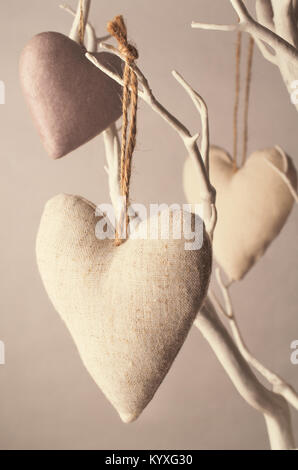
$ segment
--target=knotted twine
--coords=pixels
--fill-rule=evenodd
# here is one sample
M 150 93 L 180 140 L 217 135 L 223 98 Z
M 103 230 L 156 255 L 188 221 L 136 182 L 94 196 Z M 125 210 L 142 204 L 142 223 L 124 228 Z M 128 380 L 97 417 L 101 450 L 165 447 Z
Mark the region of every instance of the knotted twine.
M 117 222 L 115 237 L 115 243 L 118 247 L 127 237 L 127 229 L 129 220 L 127 211 L 129 206 L 129 193 L 131 174 L 132 158 L 136 143 L 137 125 L 138 82 L 137 76 L 133 69 L 135 60 L 138 58 L 138 51 L 132 44 L 128 43 L 127 36 L 127 29 L 123 17 L 120 15 L 115 17 L 112 21 L 108 23 L 107 28 L 108 32 L 117 40 L 119 52 L 124 60 L 125 64 L 123 75 L 123 90 L 122 107 L 123 117 L 121 143 L 120 170 L 120 190 L 123 201 L 123 207 L 119 218 Z

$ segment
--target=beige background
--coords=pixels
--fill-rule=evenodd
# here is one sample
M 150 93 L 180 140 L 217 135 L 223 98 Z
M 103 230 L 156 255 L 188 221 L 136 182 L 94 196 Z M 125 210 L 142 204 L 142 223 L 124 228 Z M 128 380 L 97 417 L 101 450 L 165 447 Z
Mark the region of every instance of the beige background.
M 85 370 L 68 333 L 47 298 L 36 268 L 34 246 L 37 229 L 42 209 L 48 198 L 60 192 L 78 193 L 96 202 L 108 202 L 107 182 L 103 168 L 104 156 L 102 141 L 100 137 L 60 161 L 51 161 L 44 152 L 21 95 L 18 78 L 18 58 L 23 47 L 33 34 L 47 30 L 56 30 L 67 34 L 71 24 L 71 18 L 58 8 L 58 0 L 1 1 L 0 28 L 1 59 L 0 79 L 5 81 L 7 92 L 7 104 L 0 107 L 1 151 L 1 261 L 0 266 L 1 294 L 0 339 L 6 343 L 6 366 L 0 366 L 0 448 L 5 449 L 182 449 L 262 449 L 268 446 L 263 418 L 248 406 L 237 393 L 198 331 L 193 330 L 169 374 L 151 403 L 136 423 L 124 426 Z M 108 2 L 94 0 L 91 15 L 99 33 L 105 33 L 105 23 L 116 14 L 123 13 L 127 19 L 130 35 L 138 45 L 141 57 L 139 63 L 147 75 L 156 94 L 169 109 L 175 112 L 192 131 L 198 131 L 199 120 L 192 104 L 171 76 L 170 71 L 175 67 L 206 98 L 210 110 L 212 142 L 231 150 L 232 141 L 231 116 L 233 102 L 233 34 L 193 31 L 189 26 L 191 20 L 215 22 L 235 21 L 235 17 L 228 0 L 150 0 L 113 0 Z M 284 231 L 244 281 L 233 288 L 234 299 L 243 332 L 251 348 L 262 361 L 276 370 L 298 388 L 298 367 L 290 364 L 290 342 L 298 338 L 297 311 L 297 238 L 298 222 L 295 208 Z M 140 202 L 184 202 L 181 180 L 185 151 L 177 136 L 141 102 L 139 117 L 139 131 L 132 190 L 134 200 Z M 278 71 L 257 53 L 254 65 L 254 78 L 252 92 L 250 150 L 280 144 L 298 163 L 297 144 L 298 116 L 288 97 Z M 298 420 L 296 415 L 294 422 L 298 440 Z

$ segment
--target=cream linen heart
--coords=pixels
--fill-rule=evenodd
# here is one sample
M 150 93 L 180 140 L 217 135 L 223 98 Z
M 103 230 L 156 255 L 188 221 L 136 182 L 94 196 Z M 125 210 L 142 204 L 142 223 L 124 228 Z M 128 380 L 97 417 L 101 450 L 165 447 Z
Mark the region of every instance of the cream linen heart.
M 211 246 L 208 235 L 204 231 L 202 248 L 197 250 L 185 250 L 185 239 L 152 240 L 130 239 L 117 248 L 112 240 L 98 240 L 95 235 L 95 226 L 98 219 L 95 214 L 95 206 L 81 197 L 61 194 L 46 203 L 37 238 L 37 260 L 43 283 L 50 298 L 73 338 L 85 367 L 106 396 L 116 409 L 124 422 L 130 422 L 137 418 L 156 392 L 183 344 L 208 290 L 212 261 Z M 192 225 L 196 216 L 192 215 Z
M 254 152 L 237 172 L 233 172 L 232 162 L 231 158 L 226 151 L 218 147 L 212 146 L 210 150 L 210 172 L 211 182 L 217 191 L 217 200 L 218 219 L 214 234 L 213 246 L 215 258 L 224 270 L 231 280 L 240 280 L 263 254 L 268 246 L 279 233 L 284 225 L 293 205 L 294 199 L 287 185 L 272 165 L 287 175 L 294 187 L 296 186 L 296 171 L 289 157 L 285 157 L 275 148 Z M 184 171 L 184 191 L 189 202 L 193 204 L 199 202 L 199 189 L 192 161 L 188 159 L 185 164 Z

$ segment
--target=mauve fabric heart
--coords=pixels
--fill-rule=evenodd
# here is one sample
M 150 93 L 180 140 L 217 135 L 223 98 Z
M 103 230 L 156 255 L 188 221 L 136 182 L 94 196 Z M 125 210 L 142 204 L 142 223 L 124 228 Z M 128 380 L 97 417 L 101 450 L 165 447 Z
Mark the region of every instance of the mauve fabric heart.
M 74 41 L 62 34 L 55 32 L 45 32 L 33 37 L 23 50 L 20 61 L 20 78 L 24 94 L 44 146 L 49 156 L 55 159 L 62 157 L 84 144 L 99 134 L 120 117 L 122 112 L 122 88 L 113 80 L 93 65 L 85 56 L 86 50 Z M 94 54 L 99 61 L 118 74 L 122 76 L 122 60 L 111 54 L 103 52 Z
M 61 194 L 48 201 L 44 210 L 37 238 L 36 250 L 39 269 L 45 287 L 49 296 L 61 318 L 65 323 L 76 345 L 85 367 L 106 396 L 116 409 L 125 423 L 135 420 L 154 395 L 182 346 L 207 293 L 211 271 L 212 259 L 211 243 L 205 231 L 201 233 L 202 248 L 186 249 L 183 235 L 198 218 L 192 214 L 190 221 L 183 218 L 184 229 L 179 240 L 170 229 L 169 239 L 145 238 L 149 227 L 144 220 L 137 229 L 143 238 L 127 240 L 117 248 L 112 240 L 96 238 L 95 227 L 99 220 L 95 212 L 95 206 L 81 197 Z M 150 226 L 158 227 L 162 219 L 162 214 L 150 217 Z M 182 211 L 176 211 L 172 216 L 179 215 Z

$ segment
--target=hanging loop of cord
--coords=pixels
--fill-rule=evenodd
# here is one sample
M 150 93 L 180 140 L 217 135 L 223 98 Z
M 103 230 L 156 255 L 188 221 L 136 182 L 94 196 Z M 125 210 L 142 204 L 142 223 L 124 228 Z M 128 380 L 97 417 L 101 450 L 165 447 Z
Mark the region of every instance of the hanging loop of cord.
M 121 146 L 120 167 L 120 185 L 121 195 L 123 199 L 123 208 L 120 215 L 116 229 L 115 243 L 118 247 L 127 237 L 127 231 L 129 219 L 127 212 L 129 204 L 129 193 L 133 153 L 136 145 L 137 125 L 138 84 L 138 80 L 133 68 L 135 60 L 138 59 L 138 51 L 132 44 L 128 43 L 127 36 L 127 29 L 122 16 L 116 16 L 114 20 L 108 23 L 107 28 L 109 33 L 114 36 L 118 43 L 118 49 L 125 61 L 123 77 L 124 84 L 123 88 L 122 109 L 123 118 Z M 124 238 L 122 235 L 124 231 Z
M 241 166 L 243 166 L 246 160 L 247 156 L 248 134 L 248 128 L 249 108 L 250 94 L 252 74 L 253 55 L 254 51 L 254 40 L 251 35 L 249 39 L 248 52 L 247 62 L 246 79 L 245 97 L 244 112 L 244 125 L 243 138 L 242 159 Z
M 84 0 L 80 0 L 80 13 L 79 32 L 79 44 L 82 46 L 84 46 L 85 28 L 84 9 Z
M 238 141 L 239 119 L 240 98 L 241 88 L 241 65 L 242 43 L 242 32 L 237 32 L 236 51 L 235 96 L 233 120 L 233 168 L 236 172 L 238 168 L 237 162 L 238 152 Z M 243 166 L 246 160 L 247 156 L 248 132 L 248 128 L 249 106 L 251 85 L 254 44 L 254 40 L 251 36 L 249 40 L 247 61 L 245 85 L 244 109 L 243 114 L 243 124 L 242 147 L 242 153 L 241 166 Z
M 236 48 L 236 63 L 235 86 L 235 100 L 234 104 L 233 125 L 233 168 L 235 172 L 237 169 L 237 164 L 238 142 L 238 120 L 240 99 L 241 83 L 241 76 L 240 72 L 241 66 L 241 59 L 242 37 L 242 33 L 238 31 L 237 35 Z

